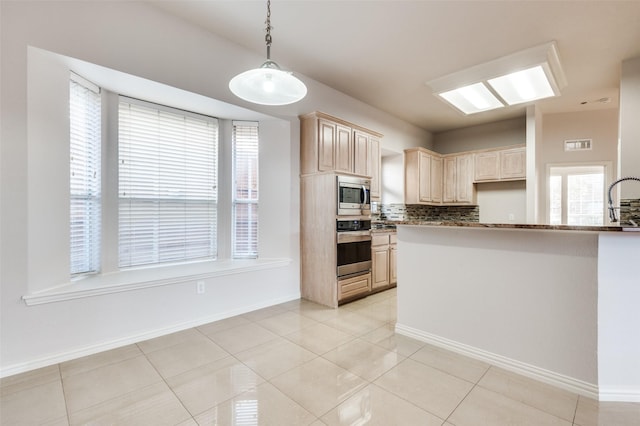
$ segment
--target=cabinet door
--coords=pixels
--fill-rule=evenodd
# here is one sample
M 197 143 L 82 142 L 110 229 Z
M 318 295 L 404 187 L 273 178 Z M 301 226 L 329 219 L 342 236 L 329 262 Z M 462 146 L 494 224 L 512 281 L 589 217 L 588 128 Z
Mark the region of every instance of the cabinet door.
M 370 189 L 371 199 L 374 201 L 379 201 L 381 197 L 381 164 L 380 141 L 378 138 L 372 136 L 369 140 L 370 173 L 371 177 Z
M 526 151 L 524 147 L 522 148 L 514 148 L 501 151 L 500 156 L 501 179 L 524 179 L 526 176 Z
M 332 122 L 320 119 L 318 122 L 318 170 L 323 171 L 330 171 L 334 170 L 335 164 L 335 155 L 336 133 L 336 124 L 332 123 Z
M 431 156 L 423 152 L 418 152 L 419 166 L 419 202 L 429 202 L 432 200 L 431 187 Z
M 455 198 L 457 203 L 474 203 L 473 166 L 472 155 L 467 154 L 456 156 L 456 189 Z
M 431 172 L 430 170 L 431 179 L 430 186 L 431 184 L 431 202 L 438 203 L 442 202 L 443 184 L 443 159 L 440 157 L 431 156 Z
M 353 172 L 358 175 L 369 177 L 371 177 L 370 172 L 369 137 L 367 134 L 356 131 L 354 133 L 354 142 L 355 146 L 354 153 L 354 168 Z
M 338 289 L 338 299 L 339 301 L 355 296 L 369 293 L 371 289 L 371 273 L 366 274 L 342 280 L 337 281 Z
M 492 152 L 484 152 L 475 154 L 475 181 L 494 180 L 498 180 L 500 177 L 500 167 L 499 154 L 496 150 Z
M 336 138 L 335 161 L 335 171 L 342 172 L 353 173 L 353 146 L 352 133 L 350 128 L 340 125 L 336 125 Z
M 444 170 L 443 173 L 443 203 L 452 203 L 456 201 L 457 187 L 456 176 L 456 172 L 457 164 L 456 157 L 445 157 L 443 165 Z
M 389 253 L 388 246 L 381 246 L 372 248 L 372 268 L 373 272 L 372 277 L 372 288 L 374 289 L 386 286 L 389 284 Z
M 397 246 L 393 245 L 389 247 L 389 284 L 397 284 Z

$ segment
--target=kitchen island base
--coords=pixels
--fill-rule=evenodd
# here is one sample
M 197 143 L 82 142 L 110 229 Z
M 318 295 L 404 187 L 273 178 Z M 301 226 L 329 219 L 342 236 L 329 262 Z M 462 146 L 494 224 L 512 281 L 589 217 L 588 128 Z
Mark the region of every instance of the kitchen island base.
M 398 225 L 398 236 L 398 304 L 397 332 L 510 370 L 592 398 L 613 401 L 640 401 L 640 281 L 637 269 L 640 259 L 640 235 L 636 233 L 593 232 L 492 228 Z

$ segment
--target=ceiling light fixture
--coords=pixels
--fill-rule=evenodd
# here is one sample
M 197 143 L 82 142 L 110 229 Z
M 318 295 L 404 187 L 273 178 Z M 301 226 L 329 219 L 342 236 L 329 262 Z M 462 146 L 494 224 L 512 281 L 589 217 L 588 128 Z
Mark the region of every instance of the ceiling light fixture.
M 465 114 L 470 114 L 518 104 L 560 95 L 560 89 L 566 86 L 566 80 L 560 62 L 555 42 L 551 42 L 528 49 L 433 80 L 427 83 L 433 89 L 434 93 Z M 464 94 L 473 91 L 473 97 L 482 96 L 482 101 L 473 101 Z
M 499 108 L 505 106 L 481 83 L 477 83 L 470 85 L 438 94 L 440 96 L 466 114 L 470 114 Z
M 267 60 L 258 68 L 241 73 L 230 80 L 229 87 L 234 94 L 240 98 L 253 103 L 264 105 L 285 105 L 297 102 L 306 96 L 307 89 L 303 82 L 294 76 L 291 72 L 283 71 L 278 64 L 270 59 L 270 49 L 272 43 L 270 17 L 271 17 L 270 0 L 267 0 L 267 7 L 266 32 L 265 40 L 267 48 Z

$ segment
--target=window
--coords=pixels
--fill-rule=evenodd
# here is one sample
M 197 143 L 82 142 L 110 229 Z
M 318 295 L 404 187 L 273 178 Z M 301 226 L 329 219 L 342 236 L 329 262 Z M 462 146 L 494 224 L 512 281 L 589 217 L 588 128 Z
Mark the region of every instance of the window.
M 119 109 L 119 267 L 125 267 L 210 258 L 215 258 L 217 254 L 217 206 L 218 200 L 217 175 L 218 124 L 215 118 L 200 115 L 127 98 L 120 97 Z
M 78 76 L 72 74 L 70 82 L 69 122 L 70 127 L 70 272 L 73 275 L 99 272 L 100 267 L 101 195 L 101 104 L 100 88 Z
M 233 258 L 257 258 L 258 252 L 258 123 L 233 121 L 233 179 L 234 183 L 233 190 Z
M 568 166 L 566 167 L 550 167 L 549 172 L 549 223 L 553 225 L 557 224 L 576 225 L 602 225 L 604 221 L 604 192 L 605 166 Z

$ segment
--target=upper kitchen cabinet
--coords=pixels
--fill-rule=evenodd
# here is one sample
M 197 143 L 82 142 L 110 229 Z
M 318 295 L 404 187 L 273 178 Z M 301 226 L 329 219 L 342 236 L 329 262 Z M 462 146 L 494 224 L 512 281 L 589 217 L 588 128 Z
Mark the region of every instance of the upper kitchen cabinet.
M 300 117 L 301 123 L 301 171 L 302 175 L 326 172 L 335 172 L 343 174 L 351 174 L 371 178 L 371 195 L 373 201 L 380 199 L 380 140 L 382 135 L 378 133 L 321 112 L 315 112 Z
M 503 148 L 475 152 L 475 182 L 505 181 L 508 180 L 522 180 L 526 178 L 526 148 L 523 146 Z
M 371 176 L 370 191 L 371 201 L 381 201 L 381 152 L 380 139 L 374 136 L 370 136 L 369 141 L 369 149 L 368 154 L 370 158 L 370 168 Z
M 526 147 L 519 147 L 517 148 L 507 149 L 500 152 L 501 169 L 501 174 L 500 176 L 501 180 L 514 179 L 526 179 Z
M 440 204 L 442 200 L 443 162 L 441 155 L 423 148 L 412 148 L 404 151 L 405 157 L 405 204 Z
M 447 155 L 443 157 L 444 164 L 443 181 L 443 204 L 475 204 L 476 193 L 473 180 L 474 176 L 473 169 L 473 154 L 465 154 L 457 154 Z

